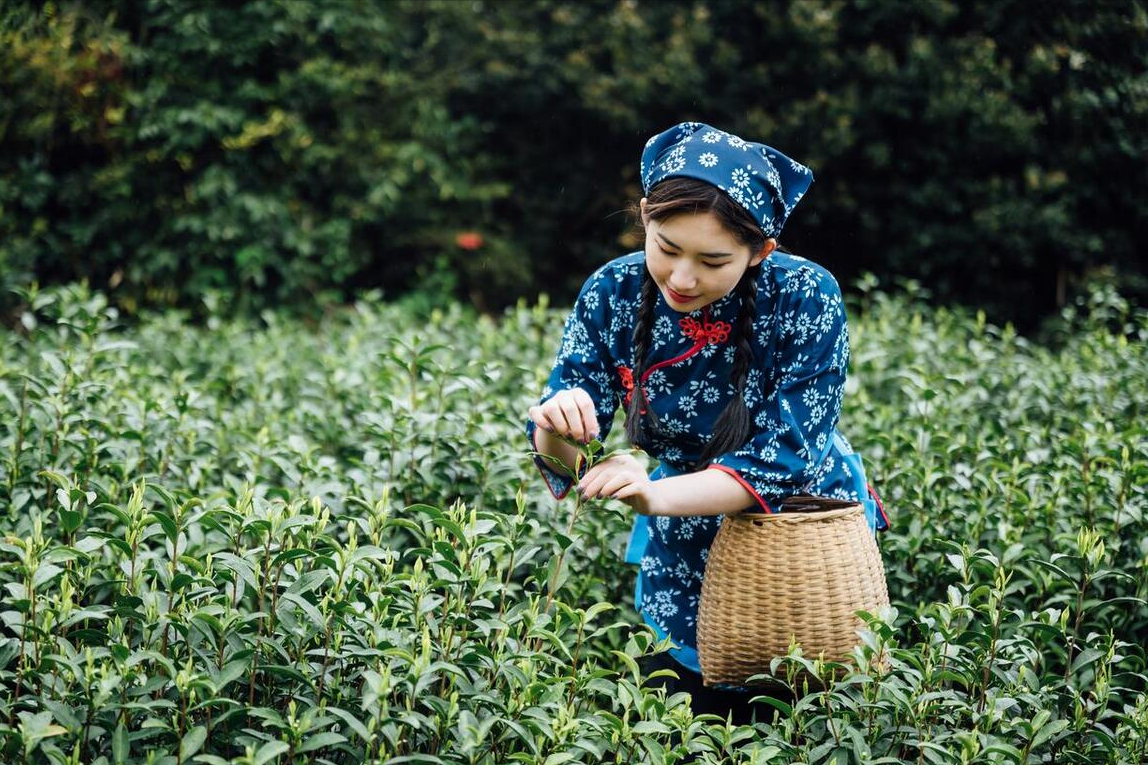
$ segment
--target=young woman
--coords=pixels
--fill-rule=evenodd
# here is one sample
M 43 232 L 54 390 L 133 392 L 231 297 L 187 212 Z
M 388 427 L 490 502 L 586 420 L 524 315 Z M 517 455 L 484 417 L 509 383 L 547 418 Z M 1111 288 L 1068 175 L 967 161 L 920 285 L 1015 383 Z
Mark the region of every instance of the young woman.
M 639 565 L 635 598 L 638 611 L 659 636 L 671 636 L 682 689 L 694 689 L 695 709 L 710 710 L 717 693 L 702 687 L 696 649 L 696 619 L 707 554 L 724 514 L 750 510 L 772 512 L 786 496 L 807 493 L 865 502 L 871 528 L 884 528 L 888 523 L 865 479 L 860 460 L 837 430 L 849 354 L 845 312 L 838 284 L 825 268 L 778 249 L 777 235 L 814 178 L 809 169 L 769 146 L 745 140 L 701 123 L 688 121 L 650 138 L 642 154 L 641 170 L 644 193 L 638 207 L 646 237 L 644 250 L 607 262 L 587 280 L 568 319 L 554 367 L 539 404 L 530 408 L 527 427 L 544 477 L 555 496 L 565 496 L 573 481 L 551 463 L 574 464 L 576 449 L 564 440 L 605 439 L 618 405 L 625 407 L 627 439 L 660 462 L 651 475 L 630 455 L 600 462 L 581 476 L 577 489 L 587 498 L 617 498 L 638 513 L 625 560 Z

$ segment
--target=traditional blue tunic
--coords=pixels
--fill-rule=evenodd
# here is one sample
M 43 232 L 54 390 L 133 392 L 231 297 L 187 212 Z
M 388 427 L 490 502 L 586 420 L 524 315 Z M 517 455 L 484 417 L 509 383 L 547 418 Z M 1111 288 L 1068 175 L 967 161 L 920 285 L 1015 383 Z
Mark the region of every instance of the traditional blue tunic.
M 775 251 L 761 263 L 752 336 L 753 360 L 743 394 L 753 422 L 753 435 L 742 447 L 719 456 L 708 466 L 731 475 L 751 493 L 762 511 L 771 512 L 788 496 L 805 493 L 863 502 L 871 528 L 886 528 L 887 519 L 867 484 L 860 459 L 837 430 L 849 355 L 846 317 L 839 286 L 827 270 L 801 257 Z M 658 294 L 645 374 L 642 381 L 633 380 L 632 338 L 640 297 L 645 254 L 637 252 L 606 263 L 587 279 L 566 322 L 563 337 L 542 401 L 563 389 L 583 388 L 593 399 L 604 442 L 618 406 L 641 385 L 659 423 L 658 434 L 644 449 L 660 463 L 651 478 L 680 474 L 699 458 L 717 418 L 735 393 L 731 378 L 735 349 L 730 328 L 736 327 L 741 300 L 732 293 L 695 312 L 678 313 Z M 636 609 L 661 638 L 668 634 L 679 647 L 670 653 L 687 668 L 700 673 L 696 651 L 696 622 L 706 558 L 723 516 L 636 517 L 625 560 L 639 565 L 635 597 Z M 552 492 L 561 499 L 573 482 L 535 458 Z M 528 421 L 527 432 L 533 442 L 534 424 Z

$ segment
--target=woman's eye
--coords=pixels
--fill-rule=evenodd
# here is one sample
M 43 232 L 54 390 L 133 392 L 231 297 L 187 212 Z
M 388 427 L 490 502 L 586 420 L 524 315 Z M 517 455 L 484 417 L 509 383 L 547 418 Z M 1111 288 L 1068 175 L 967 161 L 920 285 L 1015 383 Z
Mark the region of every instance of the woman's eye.
M 724 267 L 727 263 L 712 263 L 706 262 L 705 265 L 707 268 L 714 269 L 719 269 Z

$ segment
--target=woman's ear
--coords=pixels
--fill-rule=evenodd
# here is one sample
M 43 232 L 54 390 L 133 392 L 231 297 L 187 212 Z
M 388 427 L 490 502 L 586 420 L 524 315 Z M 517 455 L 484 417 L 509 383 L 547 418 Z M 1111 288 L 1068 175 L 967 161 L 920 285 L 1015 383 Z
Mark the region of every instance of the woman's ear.
M 647 212 L 647 198 L 644 197 L 639 201 L 640 217 L 643 228 L 647 226 L 649 221 L 649 216 Z
M 777 247 L 777 240 L 773 238 L 768 238 L 760 251 L 756 254 L 752 256 L 749 264 L 751 267 L 759 264 L 767 258 Z

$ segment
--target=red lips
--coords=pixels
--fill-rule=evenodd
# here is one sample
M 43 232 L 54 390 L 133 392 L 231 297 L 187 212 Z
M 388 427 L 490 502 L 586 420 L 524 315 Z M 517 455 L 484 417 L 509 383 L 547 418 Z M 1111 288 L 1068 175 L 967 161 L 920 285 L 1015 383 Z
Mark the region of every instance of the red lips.
M 684 295 L 676 291 L 671 288 L 667 287 L 667 291 L 672 299 L 679 303 L 688 303 L 697 298 L 697 296 Z

